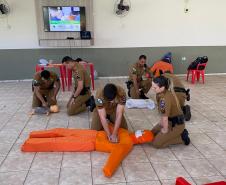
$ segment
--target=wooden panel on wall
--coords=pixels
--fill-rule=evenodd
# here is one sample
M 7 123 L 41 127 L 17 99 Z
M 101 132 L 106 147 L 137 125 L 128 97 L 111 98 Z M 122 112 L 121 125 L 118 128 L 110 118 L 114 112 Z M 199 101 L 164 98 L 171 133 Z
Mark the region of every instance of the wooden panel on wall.
M 94 31 L 93 24 L 93 1 L 91 0 L 35 0 L 36 9 L 37 23 L 38 34 L 39 42 L 40 46 L 47 47 L 86 47 L 90 46 L 94 44 L 93 37 L 94 39 L 93 29 Z M 45 32 L 44 29 L 44 25 L 43 12 L 42 7 L 45 6 L 83 6 L 85 7 L 86 15 L 86 30 L 91 32 L 92 38 L 91 40 L 80 40 L 80 32 Z M 73 40 L 67 40 L 67 37 L 72 37 L 75 39 Z

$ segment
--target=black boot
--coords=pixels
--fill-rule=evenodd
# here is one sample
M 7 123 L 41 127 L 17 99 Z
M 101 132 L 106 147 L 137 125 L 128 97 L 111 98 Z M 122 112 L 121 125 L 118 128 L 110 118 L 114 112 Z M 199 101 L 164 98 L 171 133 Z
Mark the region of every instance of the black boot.
M 188 133 L 187 129 L 184 129 L 184 130 L 181 135 L 182 140 L 183 140 L 185 145 L 189 145 L 190 143 L 189 133 Z
M 131 81 L 127 81 L 125 82 L 128 90 L 128 94 L 127 92 L 129 98 L 130 96 L 131 98 L 130 90 L 132 83 Z
M 93 111 L 96 106 L 94 96 L 92 96 L 85 102 L 87 103 L 85 103 L 87 107 L 89 107 L 90 112 L 94 112 Z
M 149 98 L 145 96 L 144 92 L 141 90 L 140 93 L 140 98 L 143 99 L 149 99 Z
M 189 121 L 191 118 L 191 114 L 190 107 L 191 106 L 187 105 L 183 107 L 182 108 L 184 115 L 186 121 Z
M 131 97 L 130 90 L 129 88 L 128 91 L 128 97 Z

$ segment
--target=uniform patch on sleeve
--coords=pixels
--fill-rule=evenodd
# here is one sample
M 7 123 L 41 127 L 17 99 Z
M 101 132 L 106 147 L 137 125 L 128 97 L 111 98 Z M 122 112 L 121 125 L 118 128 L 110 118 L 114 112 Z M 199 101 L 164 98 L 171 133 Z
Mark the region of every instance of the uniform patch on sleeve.
M 96 106 L 99 107 L 103 107 L 103 100 L 99 98 L 98 98 L 96 99 L 95 100 Z
M 166 105 L 164 99 L 161 99 L 159 103 L 159 108 L 162 113 L 165 113 L 165 109 Z
M 40 82 L 37 80 L 33 80 L 32 83 L 33 86 L 40 86 Z
M 137 74 L 137 69 L 133 67 L 132 70 L 132 74 Z

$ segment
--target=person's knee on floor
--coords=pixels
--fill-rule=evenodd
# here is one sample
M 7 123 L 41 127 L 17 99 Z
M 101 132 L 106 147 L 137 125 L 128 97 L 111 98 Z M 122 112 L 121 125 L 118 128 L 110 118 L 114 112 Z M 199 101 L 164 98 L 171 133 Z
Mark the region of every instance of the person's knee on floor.
M 79 62 L 83 60 L 79 58 L 75 60 L 74 60 L 70 57 L 67 56 L 62 59 L 62 63 L 72 70 L 73 74 L 74 82 L 75 80 L 75 85 L 74 90 L 67 104 L 68 111 L 68 115 L 73 115 L 77 114 L 86 110 L 86 107 L 90 105 L 89 98 L 91 97 L 91 93 L 90 89 L 91 81 L 90 77 L 87 72 L 84 68 Z
M 161 114 L 161 119 L 159 123 L 160 128 L 153 143 L 154 148 L 155 147 L 160 147 L 167 146 L 171 144 L 175 144 L 182 143 L 182 139 L 187 145 L 187 137 L 183 134 L 183 130 L 185 126 L 184 121 L 184 117 L 178 100 L 176 96 L 174 91 L 174 87 L 170 86 L 170 80 L 163 76 L 159 76 L 159 77 L 153 79 L 152 85 L 152 89 L 156 92 L 157 103 L 159 111 Z M 174 129 L 169 129 L 169 128 L 173 128 Z
M 57 103 L 57 102 L 56 98 L 60 88 L 60 82 L 59 78 L 56 73 L 45 70 L 43 70 L 43 71 L 35 73 L 34 78 L 32 82 L 32 88 L 34 93 L 32 106 L 34 109 L 36 105 L 39 105 L 45 107 L 49 107 L 52 105 L 56 105 Z
M 149 75 L 149 68 L 146 64 L 146 59 L 148 58 L 144 55 L 140 55 L 139 60 L 129 68 L 129 80 L 127 83 L 128 92 L 128 96 L 134 99 L 147 99 L 147 97 L 145 95 L 146 91 L 147 91 L 150 89 L 151 83 L 152 82 L 148 83 L 150 79 L 151 75 Z

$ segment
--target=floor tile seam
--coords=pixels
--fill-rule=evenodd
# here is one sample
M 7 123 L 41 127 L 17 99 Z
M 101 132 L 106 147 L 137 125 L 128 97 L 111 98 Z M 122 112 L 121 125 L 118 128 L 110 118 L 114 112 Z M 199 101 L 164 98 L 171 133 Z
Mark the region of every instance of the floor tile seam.
M 120 165 L 122 169 L 123 174 L 125 182 L 123 182 L 127 184 L 127 181 L 125 173 L 125 168 L 124 170 L 123 166 L 121 161 Z
M 24 180 L 23 185 L 25 185 L 25 183 L 29 174 L 31 170 L 32 165 L 35 159 L 36 154 L 37 154 L 36 152 L 35 155 L 34 155 L 29 168 Z
M 11 151 L 13 147 L 17 142 L 17 141 L 21 135 L 23 131 L 27 125 L 29 121 L 31 118 L 32 117 L 29 117 L 25 125 L 18 136 L 17 137 L 13 143 L 12 147 L 10 149 L 2 162 L 1 161 L 0 167 L 1 169 L 1 167 L 9 155 L 9 154 Z
M 178 160 L 179 162 L 186 172 L 190 177 L 193 181 L 194 181 L 194 180 L 191 175 L 182 163 L 181 161 L 177 156 L 172 149 L 170 149 L 171 151 Z M 190 143 L 194 148 L 195 146 L 194 145 Z M 203 154 L 198 150 L 200 152 L 201 156 Z M 204 155 L 203 157 L 205 157 Z
M 58 177 L 57 185 L 61 184 L 60 183 L 61 174 L 63 161 L 64 159 L 64 152 L 63 152 L 60 166 Z
M 213 163 L 208 159 L 210 158 L 206 158 L 206 160 L 207 160 L 209 164 L 211 164 L 212 167 L 218 172 L 219 172 L 220 175 L 224 177 L 226 174 L 224 175 L 221 171 L 217 169 Z
M 186 172 L 194 182 L 195 182 L 193 178 L 187 169 L 186 169 L 181 160 L 178 160 L 179 162 L 182 166 Z
M 142 148 L 150 164 L 158 179 L 160 182 L 160 178 L 157 172 L 149 158 L 148 155 L 143 146 L 142 147 Z
M 89 154 L 90 158 L 90 163 L 91 167 L 90 171 L 91 169 L 91 175 L 92 185 L 94 185 L 93 172 L 92 168 L 93 170 L 92 157 L 91 152 L 89 152 L 90 156 Z
M 210 139 L 223 150 L 225 151 L 225 149 L 224 148 L 219 145 L 221 144 L 219 144 L 214 140 L 207 134 L 205 133 L 206 136 Z
M 217 169 L 209 160 L 207 160 L 209 159 L 204 156 L 206 158 L 200 160 L 205 160 L 209 163 L 207 164 L 210 164 L 211 167 L 215 169 L 215 171 L 217 171 L 221 176 L 225 176 L 218 170 Z M 179 161 L 184 168 L 185 168 L 182 162 L 183 161 L 190 161 L 193 159 L 186 160 L 188 159 L 184 160 L 179 160 Z M 191 177 L 192 177 L 190 173 L 188 173 Z M 196 160 L 195 158 L 193 161 Z M 199 152 L 202 154 L 200 151 Z M 216 176 L 215 174 L 214 176 Z M 205 177 L 204 175 L 203 177 Z M 198 150 L 198 149 L 197 148 L 197 150 Z M 187 171 L 187 170 L 186 169 L 186 171 Z

